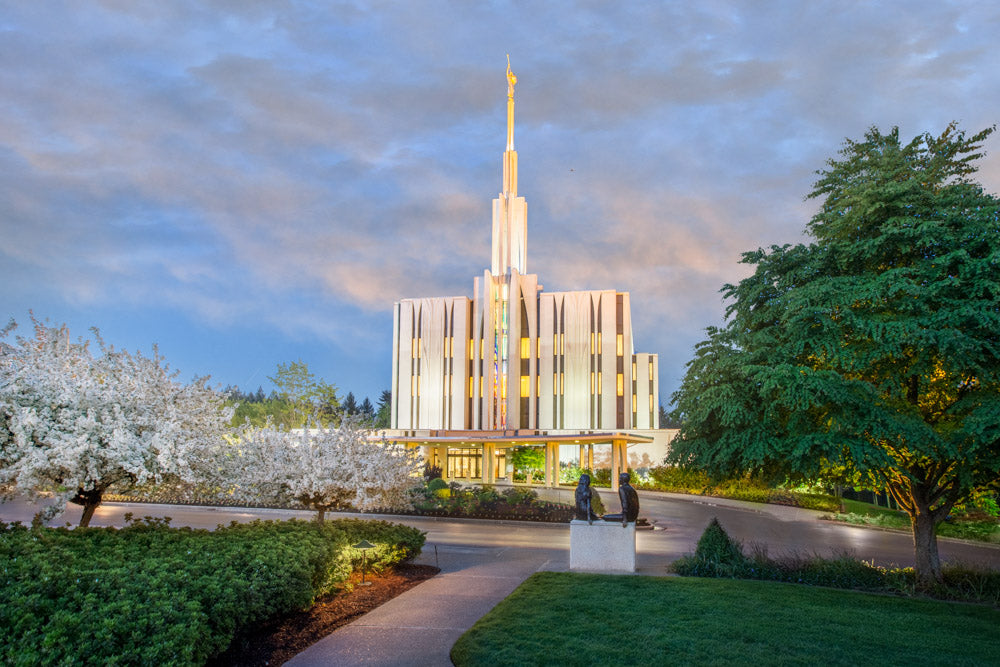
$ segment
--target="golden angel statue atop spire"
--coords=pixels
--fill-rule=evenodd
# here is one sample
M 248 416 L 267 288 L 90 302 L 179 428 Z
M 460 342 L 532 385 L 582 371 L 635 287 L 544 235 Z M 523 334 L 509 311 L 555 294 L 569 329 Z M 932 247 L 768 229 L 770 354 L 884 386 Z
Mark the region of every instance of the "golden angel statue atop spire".
M 507 72 L 506 72 L 508 83 L 508 97 L 513 99 L 514 91 L 514 87 L 517 82 L 517 77 L 513 74 L 511 70 L 510 63 L 509 54 L 507 54 Z

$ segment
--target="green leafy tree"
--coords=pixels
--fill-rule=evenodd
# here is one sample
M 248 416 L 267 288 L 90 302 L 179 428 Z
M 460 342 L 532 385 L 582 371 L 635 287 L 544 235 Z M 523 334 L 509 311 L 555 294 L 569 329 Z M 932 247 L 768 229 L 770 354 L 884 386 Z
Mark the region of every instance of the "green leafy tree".
M 533 475 L 540 472 L 544 469 L 545 459 L 545 454 L 543 448 L 534 446 L 520 446 L 512 448 L 509 452 L 509 456 L 512 464 L 515 470 L 527 473 L 527 482 L 531 484 Z
M 324 425 L 339 423 L 339 403 L 336 387 L 314 376 L 305 362 L 299 360 L 285 364 L 278 364 L 275 374 L 268 378 L 276 388 L 266 399 L 261 388 L 251 395 L 236 391 L 231 394 L 233 402 L 237 403 L 233 423 L 240 424 L 247 420 L 256 427 L 264 426 L 270 416 L 273 424 L 287 428 L 301 428 L 311 416 L 316 415 Z
M 766 474 L 830 475 L 834 471 L 890 493 L 911 518 L 917 574 L 925 584 L 942 578 L 935 529 L 956 504 L 997 485 L 1000 469 L 1000 214 L 997 198 L 970 179 L 981 145 L 993 128 L 968 137 L 952 124 L 939 136 L 921 135 L 904 145 L 896 128 L 886 135 L 871 128 L 862 142 L 847 141 L 838 158 L 829 160 L 809 197 L 822 199 L 822 207 L 806 228 L 813 242 L 745 253 L 742 261 L 755 267 L 753 276 L 721 290 L 729 301 L 726 327 L 709 329 L 673 399 L 682 428 L 669 459 L 722 475 L 745 470 Z

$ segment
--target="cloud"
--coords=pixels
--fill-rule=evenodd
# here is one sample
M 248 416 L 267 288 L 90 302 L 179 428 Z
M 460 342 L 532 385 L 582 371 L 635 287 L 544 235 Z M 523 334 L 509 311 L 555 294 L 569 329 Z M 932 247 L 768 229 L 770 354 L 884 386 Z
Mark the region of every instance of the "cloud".
M 517 75 L 517 145 L 529 217 L 528 266 L 548 289 L 614 288 L 631 292 L 637 345 L 660 354 L 666 395 L 704 327 L 721 319 L 720 287 L 745 275 L 740 252 L 798 240 L 817 203 L 805 200 L 815 175 L 846 137 L 860 137 L 869 126 L 900 126 L 903 136 L 939 131 L 954 118 L 971 132 L 997 123 L 1000 83 L 992 58 L 1000 11 L 993 3 L 910 2 L 905 9 L 876 4 L 712 2 L 662 5 L 522 2 L 316 5 L 300 2 L 107 2 L 95 4 L 22 3 L 8 8 L 0 25 L 0 280 L 6 287 L 0 308 L 17 309 L 29 298 L 40 312 L 68 307 L 163 308 L 222 331 L 251 322 L 279 340 L 324 340 L 348 364 L 385 368 L 389 350 L 352 345 L 355 340 L 384 339 L 392 301 L 405 297 L 471 293 L 472 280 L 489 262 L 491 200 L 500 188 L 500 159 L 504 141 L 506 52 Z M 991 137 L 979 176 L 989 191 L 1000 190 L 1000 172 Z

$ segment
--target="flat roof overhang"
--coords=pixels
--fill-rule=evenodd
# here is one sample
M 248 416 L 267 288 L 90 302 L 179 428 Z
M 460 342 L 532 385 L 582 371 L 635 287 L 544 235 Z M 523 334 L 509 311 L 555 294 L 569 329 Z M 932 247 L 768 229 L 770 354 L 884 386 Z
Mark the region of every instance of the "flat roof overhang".
M 582 444 L 610 444 L 614 442 L 632 444 L 655 442 L 652 437 L 619 432 L 566 434 L 538 435 L 510 435 L 500 432 L 493 434 L 489 431 L 483 431 L 475 435 L 467 431 L 451 435 L 443 435 L 439 433 L 432 436 L 387 437 L 388 440 L 401 444 L 421 446 L 450 445 L 466 447 L 474 447 L 489 443 L 498 445 L 519 446 L 554 444 L 569 445 Z

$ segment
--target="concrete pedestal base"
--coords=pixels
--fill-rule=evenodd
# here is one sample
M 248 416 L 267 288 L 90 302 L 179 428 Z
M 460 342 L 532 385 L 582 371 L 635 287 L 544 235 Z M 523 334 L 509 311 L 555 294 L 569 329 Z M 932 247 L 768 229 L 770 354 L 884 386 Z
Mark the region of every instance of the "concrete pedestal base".
M 582 520 L 573 520 L 570 524 L 571 539 L 570 550 L 570 570 L 610 571 L 623 572 L 636 572 L 636 526 L 634 522 L 623 527 L 620 522 L 612 522 L 596 521 L 592 524 Z

